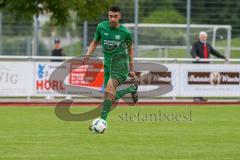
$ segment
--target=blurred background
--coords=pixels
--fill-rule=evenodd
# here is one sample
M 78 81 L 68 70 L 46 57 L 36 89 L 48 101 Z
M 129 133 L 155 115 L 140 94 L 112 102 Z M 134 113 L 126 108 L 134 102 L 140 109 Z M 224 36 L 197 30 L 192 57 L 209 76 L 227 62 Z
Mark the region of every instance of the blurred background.
M 208 39 L 216 49 L 230 58 L 239 58 L 240 52 L 240 1 L 234 0 L 215 0 L 213 1 L 205 0 L 131 0 L 105 0 L 106 5 L 101 9 L 97 4 L 89 11 L 88 15 L 97 12 L 92 18 L 85 18 L 70 12 L 71 19 L 61 24 L 52 19 L 52 13 L 43 11 L 30 16 L 21 15 L 6 8 L 2 3 L 0 15 L 0 55 L 13 55 L 26 56 L 30 55 L 39 56 L 49 56 L 54 45 L 54 39 L 57 38 L 61 39 L 61 43 L 67 57 L 68 56 L 77 56 L 83 54 L 93 37 L 97 24 L 107 18 L 107 8 L 112 4 L 119 5 L 122 10 L 122 23 L 132 32 L 132 36 L 136 45 L 135 49 L 137 57 L 151 57 L 186 58 L 190 57 L 189 51 L 193 42 L 198 38 L 199 31 L 205 31 L 210 35 Z M 40 1 L 35 7 L 41 11 L 45 1 Z M 95 55 L 101 55 L 101 49 L 99 48 Z M 54 17 L 61 22 L 61 17 Z M 65 2 L 58 2 L 53 0 L 56 4 Z M 90 0 L 85 2 L 90 4 Z M 79 0 L 75 2 L 81 3 Z

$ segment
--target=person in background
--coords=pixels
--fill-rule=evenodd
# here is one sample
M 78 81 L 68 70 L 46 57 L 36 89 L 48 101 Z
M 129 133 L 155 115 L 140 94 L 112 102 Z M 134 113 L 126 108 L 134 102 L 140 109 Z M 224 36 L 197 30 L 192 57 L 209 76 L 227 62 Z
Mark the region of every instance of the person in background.
M 51 56 L 65 56 L 65 54 L 63 48 L 61 47 L 61 43 L 60 39 L 56 38 L 54 41 L 54 49 L 52 51 Z M 59 59 L 53 59 L 50 61 L 55 62 L 60 62 L 65 60 Z M 66 99 L 72 99 L 72 96 L 70 95 L 66 95 Z M 54 97 L 52 96 L 47 96 L 46 99 L 54 99 Z
M 63 48 L 61 47 L 61 43 L 60 39 L 56 38 L 54 41 L 54 49 L 52 51 L 51 56 L 65 56 L 65 54 Z M 64 60 L 56 59 L 52 59 L 51 61 L 60 62 Z
M 208 36 L 206 32 L 203 31 L 199 33 L 199 40 L 195 41 L 192 46 L 191 54 L 192 58 L 195 58 L 196 60 L 197 61 L 193 63 L 210 63 L 207 61 L 199 61 L 199 59 L 208 59 L 210 58 L 210 54 L 214 55 L 216 57 L 221 58 L 226 60 L 224 61 L 228 61 L 228 59 L 213 48 L 211 44 L 207 42 L 207 38 Z M 207 101 L 207 99 L 202 97 L 194 97 L 194 101 L 196 102 Z
M 210 58 L 210 54 L 214 55 L 216 57 L 224 59 L 227 61 L 229 60 L 225 57 L 226 56 L 221 55 L 218 51 L 213 48 L 211 44 L 207 42 L 207 38 L 208 36 L 206 32 L 203 31 L 199 33 L 199 40 L 193 43 L 191 53 L 192 57 L 196 59 L 197 63 L 200 63 L 199 60 L 201 58 L 206 59 Z M 202 63 L 210 63 L 205 61 L 205 62 L 200 62 Z

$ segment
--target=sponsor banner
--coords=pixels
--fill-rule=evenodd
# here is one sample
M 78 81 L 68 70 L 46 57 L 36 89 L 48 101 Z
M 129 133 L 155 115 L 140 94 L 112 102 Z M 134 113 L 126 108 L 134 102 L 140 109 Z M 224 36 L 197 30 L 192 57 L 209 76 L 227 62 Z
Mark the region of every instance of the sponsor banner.
M 63 94 L 66 90 L 65 85 L 73 86 L 77 88 L 82 86 L 96 90 L 97 95 L 101 96 L 101 91 L 103 91 L 103 79 L 104 75 L 103 68 L 103 64 L 91 64 L 87 66 L 83 66 L 76 63 L 71 63 L 69 67 L 61 66 L 62 62 L 11 62 L 5 61 L 0 63 L 0 96 L 65 96 L 68 94 Z M 155 90 L 160 87 L 160 92 L 159 96 L 166 97 L 178 96 L 181 97 L 191 97 L 204 96 L 219 97 L 217 96 L 226 97 L 240 97 L 240 65 L 236 64 L 163 64 L 168 70 L 165 72 L 155 70 L 154 72 L 142 71 L 138 72 L 137 75 L 142 83 L 139 87 L 139 92 L 150 91 Z M 50 81 L 49 79 L 53 71 L 57 68 L 70 74 L 63 80 L 58 80 Z M 52 89 L 63 91 L 62 94 L 57 92 Z M 126 82 L 128 86 L 130 82 L 129 78 Z M 80 93 L 76 96 L 82 95 Z
M 188 84 L 191 85 L 239 85 L 239 72 L 188 72 Z
M 51 81 L 49 80 L 50 76 L 55 69 L 63 63 L 61 62 L 54 62 L 56 63 L 48 62 L 36 62 L 34 69 L 34 95 L 39 96 L 45 96 L 49 95 L 56 96 L 64 96 L 67 94 L 60 94 L 53 90 L 54 89 L 60 90 L 64 92 L 67 92 L 64 84 L 76 87 L 80 87 L 82 86 L 94 89 L 99 91 L 99 95 L 100 97 L 103 90 L 104 76 L 103 64 L 99 63 L 86 65 L 80 65 L 75 62 L 71 63 L 69 67 L 61 67 L 58 69 L 68 70 L 69 75 L 67 76 L 65 80 L 57 80 Z M 159 96 L 167 96 L 165 97 L 174 96 L 178 96 L 179 90 L 178 82 L 179 82 L 178 70 L 179 68 L 177 64 L 165 64 L 169 71 L 163 72 L 138 72 L 137 75 L 140 79 L 142 85 L 139 86 L 139 92 L 150 91 L 155 89 L 159 87 L 164 94 L 159 93 Z M 127 86 L 131 83 L 129 78 L 126 82 Z M 168 90 L 165 93 L 164 90 Z M 81 90 L 78 91 L 81 92 Z
M 165 97 L 167 97 L 178 96 L 179 92 L 179 65 L 177 64 L 162 64 L 168 68 L 168 71 L 164 73 L 161 73 L 159 79 L 161 83 L 167 85 L 165 84 L 170 85 L 171 85 L 171 91 L 170 91 L 167 93 L 163 95 L 160 96 Z
M 104 76 L 103 68 L 103 64 L 99 64 L 79 65 L 81 64 L 75 62 L 71 63 L 69 63 L 70 66 L 66 65 L 62 65 L 61 66 L 62 62 L 37 62 L 35 63 L 34 72 L 34 95 L 39 96 L 65 96 L 70 94 L 63 94 L 66 93 L 72 92 L 67 90 L 66 85 L 75 87 L 75 88 L 83 86 L 101 91 L 103 83 L 103 74 Z M 60 80 L 55 80 L 49 81 L 50 77 L 54 70 L 56 70 L 56 69 L 60 70 L 61 73 L 69 73 L 64 80 L 58 79 Z M 83 95 L 83 97 L 85 92 L 84 90 L 82 95 L 81 93 L 81 89 L 79 89 L 79 94 L 75 94 L 75 96 Z M 59 93 L 54 90 L 58 90 L 64 93 Z
M 71 63 L 70 65 L 69 84 L 75 86 L 85 86 L 98 89 L 100 90 L 102 88 L 104 81 L 104 74 L 103 63 L 92 63 L 88 65 L 81 65 L 81 66 L 77 63 Z
M 64 82 L 63 80 L 58 80 L 50 81 L 49 79 L 53 71 L 59 67 L 62 63 L 63 62 L 35 62 L 34 65 L 34 95 L 37 96 L 47 96 L 47 95 L 51 96 L 51 95 L 55 96 L 59 96 L 64 95 L 56 92 L 52 89 L 62 90 L 60 91 L 65 91 Z M 61 67 L 58 69 L 64 70 L 69 69 L 66 67 Z
M 31 96 L 33 93 L 33 64 L 30 62 L 9 62 L 5 61 L 0 63 L 0 96 Z
M 228 64 L 221 65 L 217 64 L 181 64 L 181 70 L 180 77 L 181 75 L 180 84 L 180 95 L 178 96 L 211 96 L 215 97 L 222 96 L 240 96 L 240 65 Z
M 178 72 L 179 74 L 178 68 L 179 70 L 179 65 L 177 64 L 164 64 L 164 65 L 168 70 L 165 72 L 164 72 L 158 71 L 160 72 L 155 71 L 153 72 L 149 71 L 137 72 L 136 75 L 138 78 L 140 82 L 140 84 L 138 88 L 139 93 L 153 90 L 157 89 L 159 87 L 161 91 L 160 93 L 159 91 L 159 96 L 168 97 L 174 96 L 178 96 L 179 90 L 179 79 Z M 130 81 L 132 80 L 128 79 L 125 84 L 129 84 L 132 82 Z M 144 97 L 147 98 L 151 98 L 149 97 Z

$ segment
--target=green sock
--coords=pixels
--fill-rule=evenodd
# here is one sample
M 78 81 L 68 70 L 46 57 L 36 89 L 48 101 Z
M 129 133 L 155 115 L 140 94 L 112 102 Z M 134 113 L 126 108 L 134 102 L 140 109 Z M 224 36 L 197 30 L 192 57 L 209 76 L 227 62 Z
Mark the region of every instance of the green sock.
M 116 92 L 115 101 L 120 99 L 125 95 L 129 93 L 131 93 L 137 90 L 135 88 L 134 86 L 130 86 L 130 87 L 120 90 Z
M 103 103 L 103 106 L 101 114 L 101 118 L 105 120 L 107 119 L 107 117 L 112 105 L 112 100 L 106 99 L 105 99 Z

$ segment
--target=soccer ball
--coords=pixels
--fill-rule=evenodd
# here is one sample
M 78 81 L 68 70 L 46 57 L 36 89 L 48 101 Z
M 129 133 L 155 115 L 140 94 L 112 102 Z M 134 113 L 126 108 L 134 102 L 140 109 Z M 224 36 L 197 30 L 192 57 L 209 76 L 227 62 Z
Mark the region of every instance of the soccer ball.
M 98 118 L 94 120 L 93 119 L 92 126 L 92 131 L 96 133 L 104 133 L 105 129 L 107 128 L 107 124 L 105 120 Z

